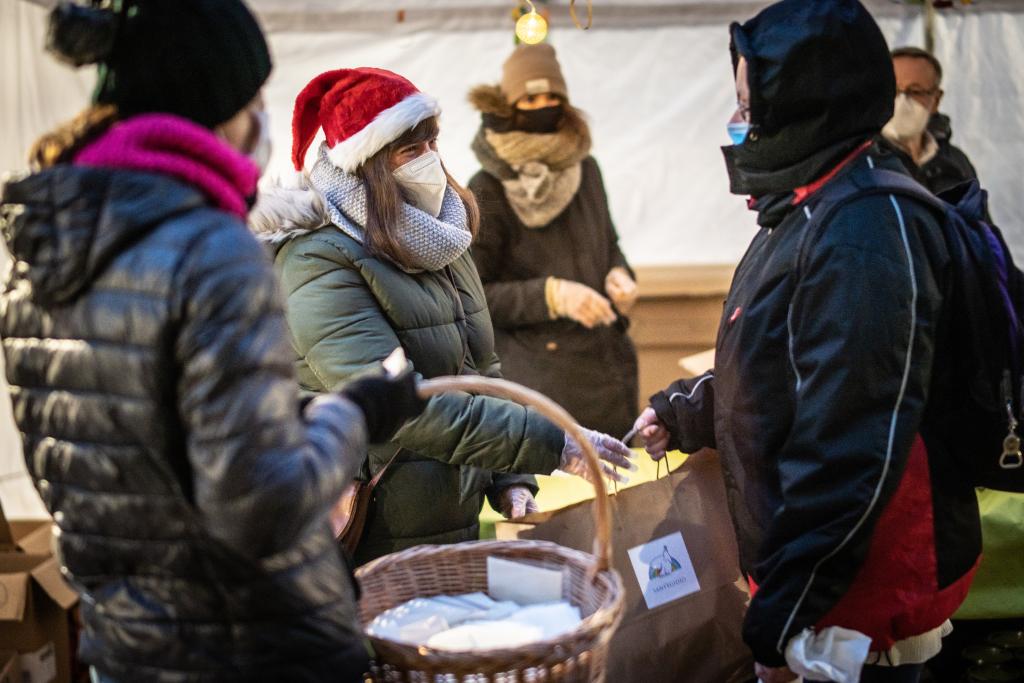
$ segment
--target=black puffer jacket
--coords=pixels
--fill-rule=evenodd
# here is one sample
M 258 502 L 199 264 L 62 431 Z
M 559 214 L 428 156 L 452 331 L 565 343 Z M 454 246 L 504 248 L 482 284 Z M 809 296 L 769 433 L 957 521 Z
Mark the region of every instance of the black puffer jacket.
M 366 444 L 362 417 L 351 403 L 334 396 L 314 401 L 300 417 L 292 360 L 277 282 L 266 256 L 241 221 L 211 207 L 197 190 L 161 175 L 59 166 L 6 186 L 3 197 L 6 242 L 16 261 L 0 301 L 0 326 L 15 417 L 22 434 L 27 465 L 60 530 L 59 547 L 65 574 L 82 593 L 82 659 L 118 681 L 361 680 L 368 654 L 356 627 L 352 586 L 328 527 L 326 512 L 356 471 Z
M 739 265 L 724 310 L 716 346 L 715 372 L 671 386 L 651 399 L 655 410 L 684 451 L 711 445 L 720 451 L 743 567 L 758 587 L 745 619 L 744 636 L 759 663 L 782 666 L 787 642 L 805 628 L 846 627 L 871 636 L 876 652 L 940 626 L 964 599 L 980 549 L 978 514 L 971 481 L 956 470 L 949 448 L 957 389 L 952 385 L 948 311 L 945 306 L 949 259 L 938 220 L 926 206 L 895 193 L 874 190 L 832 210 L 831 197 L 841 190 L 877 186 L 875 168 L 901 169 L 893 159 L 882 157 L 870 141 L 891 114 L 893 84 L 861 80 L 867 55 L 875 55 L 874 73 L 891 73 L 885 42 L 867 11 L 854 0 L 815 2 L 787 0 L 732 32 L 737 51 L 751 61 L 752 117 L 766 116 L 758 144 L 748 149 L 726 148 L 735 187 L 760 187 L 753 204 L 762 227 Z M 801 140 L 808 157 L 800 159 L 771 135 Z M 818 112 L 845 102 L 862 102 L 843 118 Z M 807 64 L 818 65 L 822 82 L 809 81 Z

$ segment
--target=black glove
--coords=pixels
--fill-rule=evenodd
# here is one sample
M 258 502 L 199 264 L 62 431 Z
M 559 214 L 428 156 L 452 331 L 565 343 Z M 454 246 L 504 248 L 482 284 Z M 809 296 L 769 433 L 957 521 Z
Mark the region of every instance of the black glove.
M 417 395 L 415 375 L 411 372 L 406 372 L 396 378 L 380 375 L 356 379 L 342 388 L 340 393 L 358 406 L 363 413 L 370 443 L 382 443 L 388 441 L 406 422 L 422 413 L 427 403 Z

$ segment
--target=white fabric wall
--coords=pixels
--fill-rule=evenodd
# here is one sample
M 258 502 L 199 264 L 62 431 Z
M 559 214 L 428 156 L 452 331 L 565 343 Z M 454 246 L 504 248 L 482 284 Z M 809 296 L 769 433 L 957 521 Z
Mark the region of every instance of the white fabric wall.
M 625 252 L 635 265 L 735 263 L 753 234 L 753 218 L 742 199 L 729 195 L 719 145 L 726 144 L 725 123 L 735 107 L 726 26 L 703 19 L 690 26 L 676 20 L 660 27 L 643 21 L 615 30 L 601 24 L 598 11 L 595 28 L 588 32 L 556 27 L 551 36 L 564 67 L 573 102 L 591 115 L 596 155 L 601 164 Z M 289 168 L 291 104 L 299 89 L 319 71 L 346 66 L 371 65 L 396 70 L 439 99 L 444 107 L 440 149 L 451 171 L 464 181 L 478 168 L 468 146 L 480 120 L 464 100 L 470 85 L 498 81 L 501 63 L 513 46 L 509 30 L 470 29 L 455 21 L 453 30 L 412 30 L 409 26 L 370 31 L 277 31 L 270 36 L 277 66 L 266 90 L 276 148 L 271 168 L 277 171 Z M 956 143 L 966 150 L 992 194 L 992 209 L 1020 259 L 1024 261 L 1024 194 L 1020 190 L 1017 170 L 1024 157 L 1024 86 L 1008 75 L 1024 72 L 1024 12 L 967 12 L 940 15 L 936 52 L 947 68 L 945 111 L 952 116 Z M 55 64 L 42 50 L 45 10 L 20 0 L 0 1 L 0 169 L 24 169 L 24 152 L 37 135 L 77 111 L 87 100 L 93 78 L 87 70 L 77 73 Z M 15 474 L 23 469 L 7 401 L 0 398 L 0 500 L 17 514 L 41 511 L 26 478 Z M 884 4 L 880 24 L 893 45 L 923 43 L 920 18 Z M 348 2 L 344 9 L 388 9 L 482 4 L 468 0 L 380 2 Z M 267 13 L 294 8 L 292 0 L 257 0 L 254 5 Z M 735 0 L 738 12 L 758 3 Z M 666 7 L 687 3 L 659 0 Z M 312 0 L 302 6 L 318 8 Z

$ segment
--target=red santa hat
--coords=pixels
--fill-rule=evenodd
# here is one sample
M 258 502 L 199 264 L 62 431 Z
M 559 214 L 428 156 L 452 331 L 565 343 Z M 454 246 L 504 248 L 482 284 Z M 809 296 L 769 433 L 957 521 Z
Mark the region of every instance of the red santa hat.
M 325 132 L 329 159 L 336 167 L 351 173 L 372 156 L 424 120 L 440 114 L 440 107 L 435 99 L 421 92 L 408 79 L 387 70 L 363 67 L 328 71 L 314 78 L 299 94 L 295 103 L 292 126 L 293 139 L 292 160 L 296 171 L 302 171 L 307 150 L 321 127 Z

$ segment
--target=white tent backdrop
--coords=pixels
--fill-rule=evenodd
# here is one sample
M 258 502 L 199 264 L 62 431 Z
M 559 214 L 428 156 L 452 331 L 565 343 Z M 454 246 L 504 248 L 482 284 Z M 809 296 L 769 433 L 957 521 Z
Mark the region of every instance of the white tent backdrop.
M 730 196 L 719 146 L 727 143 L 725 124 L 735 106 L 728 52 L 727 22 L 748 17 L 767 2 L 670 0 L 596 0 L 594 28 L 586 33 L 571 27 L 565 0 L 552 4 L 552 38 L 567 76 L 572 102 L 591 115 L 596 155 L 602 166 L 613 212 L 627 256 L 637 265 L 734 263 L 752 237 L 754 222 L 742 198 Z M 499 80 L 501 64 L 512 47 L 510 20 L 512 0 L 306 0 L 256 0 L 252 2 L 270 32 L 276 67 L 266 90 L 275 144 L 272 172 L 289 168 L 291 103 L 302 86 L 320 71 L 348 66 L 373 65 L 400 72 L 443 103 L 441 153 L 455 176 L 464 181 L 478 168 L 468 146 L 480 119 L 464 100 L 470 85 Z M 1005 230 L 1018 258 L 1024 261 L 1024 198 L 1017 170 L 1024 157 L 1024 86 L 1010 75 L 1024 72 L 1024 7 L 1007 0 L 980 0 L 970 9 L 940 13 L 936 28 L 936 52 L 946 70 L 944 111 L 952 116 L 956 143 L 970 155 L 992 195 L 992 214 Z M 55 64 L 42 50 L 46 10 L 25 0 L 0 0 L 0 126 L 0 169 L 22 170 L 25 150 L 39 133 L 74 114 L 87 100 L 93 80 L 88 70 L 75 72 Z M 0 499 L 15 514 L 41 512 L 25 476 L 4 476 L 22 470 L 21 457 L 6 400 L 0 400 Z M 870 4 L 892 45 L 923 44 L 921 11 L 885 0 L 875 0 Z

